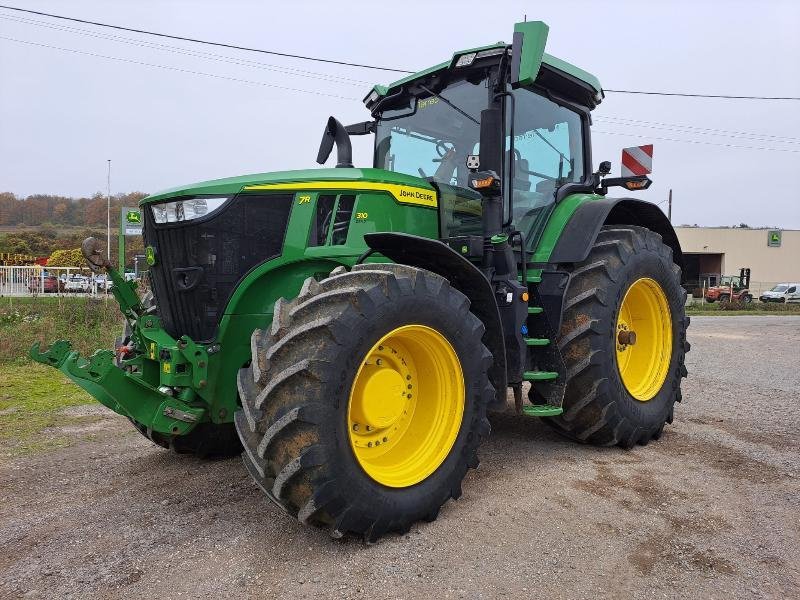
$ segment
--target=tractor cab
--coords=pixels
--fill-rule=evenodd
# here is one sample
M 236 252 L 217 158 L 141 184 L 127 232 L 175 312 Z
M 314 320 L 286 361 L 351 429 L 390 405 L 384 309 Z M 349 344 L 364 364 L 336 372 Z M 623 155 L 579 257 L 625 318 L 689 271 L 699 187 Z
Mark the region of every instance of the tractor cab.
M 513 44 L 500 43 L 455 53 L 450 60 L 385 86 L 375 86 L 363 101 L 375 120 L 344 128 L 349 134 L 375 133 L 374 168 L 420 177 L 436 189 L 439 202 L 439 237 L 459 249 L 466 247 L 469 258 L 479 258 L 482 241 L 473 238 L 522 231 L 526 248 L 532 251 L 558 197 L 579 191 L 594 192 L 599 185 L 591 171 L 590 112 L 604 98 L 600 83 L 593 75 L 542 52 L 549 28 L 542 22 L 517 23 Z M 470 182 L 482 173 L 493 173 L 492 185 L 479 190 Z M 328 155 L 321 151 L 322 162 Z

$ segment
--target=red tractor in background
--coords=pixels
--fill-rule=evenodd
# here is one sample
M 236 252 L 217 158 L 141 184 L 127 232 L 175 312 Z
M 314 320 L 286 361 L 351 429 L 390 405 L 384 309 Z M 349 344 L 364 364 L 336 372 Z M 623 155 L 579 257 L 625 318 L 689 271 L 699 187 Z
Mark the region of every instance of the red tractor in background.
M 721 302 L 736 301 L 740 301 L 744 303 L 752 303 L 753 297 L 749 289 L 750 279 L 750 268 L 740 268 L 740 276 L 725 276 L 720 279 L 719 285 L 710 287 L 705 291 L 705 301 L 712 303 L 718 300 Z

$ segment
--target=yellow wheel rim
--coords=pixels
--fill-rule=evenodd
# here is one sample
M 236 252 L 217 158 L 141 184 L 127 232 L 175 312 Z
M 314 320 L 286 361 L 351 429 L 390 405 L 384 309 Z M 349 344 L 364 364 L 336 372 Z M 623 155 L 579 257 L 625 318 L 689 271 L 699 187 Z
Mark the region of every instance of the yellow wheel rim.
M 652 399 L 661 389 L 667 376 L 671 360 L 672 346 L 672 324 L 671 313 L 666 295 L 660 285 L 652 278 L 641 278 L 634 282 L 626 292 L 619 310 L 615 334 L 617 365 L 623 382 L 627 390 L 635 399 L 643 402 Z
M 349 441 L 358 463 L 371 478 L 381 484 L 396 488 L 411 486 L 427 478 L 442 464 L 452 448 L 460 429 L 463 417 L 465 389 L 462 367 L 454 349 L 444 336 L 432 328 L 421 325 L 405 325 L 386 334 L 369 350 L 353 381 L 348 406 Z

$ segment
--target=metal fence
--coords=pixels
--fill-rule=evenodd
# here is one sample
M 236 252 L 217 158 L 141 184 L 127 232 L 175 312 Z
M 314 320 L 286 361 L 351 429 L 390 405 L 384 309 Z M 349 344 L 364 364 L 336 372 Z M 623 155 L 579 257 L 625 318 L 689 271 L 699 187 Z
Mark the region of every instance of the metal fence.
M 43 295 L 103 295 L 110 291 L 111 284 L 104 275 L 97 275 L 85 268 L 70 267 L 10 266 L 0 266 L 0 296 L 13 296 L 17 297 Z

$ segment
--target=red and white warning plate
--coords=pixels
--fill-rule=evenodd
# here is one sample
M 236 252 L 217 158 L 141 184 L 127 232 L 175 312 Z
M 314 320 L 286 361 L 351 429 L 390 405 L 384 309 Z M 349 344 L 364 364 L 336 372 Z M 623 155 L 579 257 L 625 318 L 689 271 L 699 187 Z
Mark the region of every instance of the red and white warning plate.
M 622 158 L 621 175 L 624 177 L 646 175 L 652 172 L 653 144 L 622 149 Z

